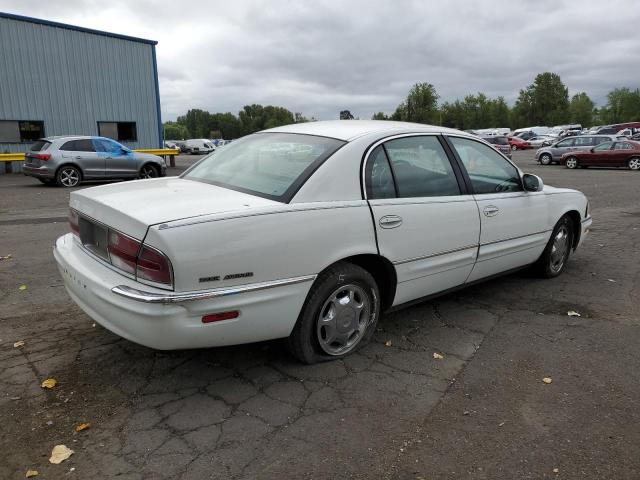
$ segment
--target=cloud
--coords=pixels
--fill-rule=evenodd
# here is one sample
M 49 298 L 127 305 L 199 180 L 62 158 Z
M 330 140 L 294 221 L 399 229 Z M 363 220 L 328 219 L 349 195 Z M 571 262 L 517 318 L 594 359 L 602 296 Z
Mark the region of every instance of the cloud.
M 542 0 L 535 2 L 499 0 L 490 1 L 424 2 L 417 0 L 374 2 L 355 0 L 346 3 L 335 0 L 315 2 L 284 1 L 260 2 L 256 0 L 229 2 L 184 0 L 178 3 L 170 2 L 112 0 L 108 2 L 65 0 L 43 4 L 36 0 L 4 1 L 6 11 L 158 40 L 158 57 L 163 119 L 173 119 L 190 108 L 236 112 L 248 103 L 274 104 L 321 119 L 336 118 L 340 110 L 349 109 L 360 118 L 368 118 L 376 111 L 392 112 L 414 82 L 433 82 L 443 101 L 481 91 L 492 97 L 502 95 L 511 103 L 540 71 L 556 71 L 568 86 L 571 94 L 585 90 L 597 103 L 603 104 L 607 92 L 618 86 L 638 87 L 637 67 L 640 63 L 640 51 L 635 43 L 640 12 L 632 0 L 614 0 L 603 3 Z

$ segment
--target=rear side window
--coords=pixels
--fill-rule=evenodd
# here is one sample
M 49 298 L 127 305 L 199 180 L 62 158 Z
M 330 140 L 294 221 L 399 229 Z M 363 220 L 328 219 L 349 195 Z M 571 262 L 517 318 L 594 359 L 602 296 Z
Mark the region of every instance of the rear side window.
M 63 144 L 60 148 L 60 150 L 67 151 L 92 152 L 96 152 L 94 147 L 91 139 L 81 139 L 79 140 L 75 140 L 69 141 Z
M 366 174 L 367 182 L 367 197 L 371 199 L 396 198 L 396 193 L 393 176 L 391 172 L 391 168 L 389 164 L 388 159 L 382 146 L 379 146 L 374 149 L 369 158 Z
M 451 143 L 462 162 L 470 178 L 475 194 L 483 194 L 513 192 L 523 191 L 518 170 L 492 148 L 479 142 L 464 138 L 450 137 Z
M 460 191 L 456 177 L 450 162 L 437 137 L 433 136 L 415 136 L 391 140 L 385 143 L 385 148 L 395 180 L 398 197 L 426 197 L 460 195 Z
M 40 151 L 44 151 L 48 149 L 51 143 L 45 140 L 37 140 L 32 146 L 30 150 L 35 152 Z
M 593 145 L 593 141 L 592 137 L 577 137 L 575 140 L 575 146 L 589 146 Z
M 608 142 L 611 140 L 607 137 L 595 137 L 595 140 L 594 145 L 598 145 L 602 143 Z
M 59 148 L 59 149 L 63 151 L 74 151 L 76 150 L 75 145 L 76 147 L 76 141 L 74 140 L 66 142 Z

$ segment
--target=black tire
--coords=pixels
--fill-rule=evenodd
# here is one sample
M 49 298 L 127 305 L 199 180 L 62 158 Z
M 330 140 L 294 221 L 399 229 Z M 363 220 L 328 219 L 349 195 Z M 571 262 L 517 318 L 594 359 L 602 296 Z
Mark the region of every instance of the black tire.
M 59 168 L 56 174 L 56 184 L 61 187 L 68 188 L 74 187 L 79 185 L 82 180 L 82 175 L 80 170 L 76 167 L 72 165 L 64 165 Z
M 552 162 L 552 158 L 551 154 L 547 153 L 544 153 L 540 155 L 539 160 L 540 164 L 543 165 L 550 165 Z
M 371 274 L 359 266 L 345 262 L 338 262 L 320 274 L 314 283 L 303 306 L 295 326 L 287 341 L 289 349 L 294 357 L 304 363 L 309 364 L 342 358 L 354 352 L 369 342 L 375 330 L 380 314 L 380 298 L 378 286 Z M 333 348 L 329 345 L 321 346 L 320 340 L 323 327 L 320 320 L 323 310 L 329 309 L 328 302 L 343 288 L 347 290 L 354 287 L 366 295 L 370 306 L 369 311 L 363 310 L 361 321 L 366 322 L 353 345 L 347 350 L 342 353 L 336 352 L 328 354 L 325 348 Z M 361 299 L 364 306 L 365 299 Z M 345 316 L 345 322 L 349 320 Z M 354 318 L 351 322 L 358 320 Z
M 564 270 L 568 261 L 573 245 L 575 234 L 573 222 L 568 215 L 564 215 L 556 224 L 553 230 L 549 240 L 543 252 L 540 257 L 534 265 L 534 269 L 538 275 L 544 278 L 553 278 L 559 276 Z M 554 256 L 554 248 L 556 238 L 562 230 L 566 231 L 566 249 L 561 257 L 561 262 L 558 266 L 558 256 Z
M 148 163 L 144 165 L 143 165 L 140 170 L 139 177 L 141 179 L 156 178 L 160 176 L 158 168 L 155 165 Z
M 565 161 L 565 167 L 569 169 L 575 169 L 579 166 L 579 162 L 577 158 L 578 157 L 570 156 Z

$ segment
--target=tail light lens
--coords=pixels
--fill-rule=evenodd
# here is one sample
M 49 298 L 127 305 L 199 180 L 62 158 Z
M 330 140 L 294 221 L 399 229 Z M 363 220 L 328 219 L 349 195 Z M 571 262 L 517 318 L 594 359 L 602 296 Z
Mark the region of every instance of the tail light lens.
M 136 263 L 141 244 L 136 240 L 112 230 L 109 230 L 108 237 L 108 245 L 107 249 L 109 253 L 109 257 L 111 262 L 115 267 L 119 268 L 128 273 L 135 274 L 136 268 Z
M 51 155 L 49 154 L 32 154 L 28 155 L 32 158 L 34 158 L 43 161 L 48 161 L 51 157 Z
M 70 208 L 69 212 L 68 219 L 71 232 L 77 236 L 81 235 L 80 234 L 79 223 L 79 219 L 78 215 L 76 211 Z
M 147 280 L 152 282 L 171 285 L 172 284 L 171 271 L 171 266 L 165 255 L 158 251 L 147 246 L 143 246 L 138 257 L 136 274 L 137 278 Z

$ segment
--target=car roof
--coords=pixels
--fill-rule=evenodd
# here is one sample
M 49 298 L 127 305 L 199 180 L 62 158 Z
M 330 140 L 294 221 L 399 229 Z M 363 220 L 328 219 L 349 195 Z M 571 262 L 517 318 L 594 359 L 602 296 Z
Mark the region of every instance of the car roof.
M 42 138 L 41 140 L 49 141 L 50 142 L 58 140 L 69 140 L 86 139 L 101 138 L 105 138 L 103 137 L 92 136 L 80 135 L 63 135 L 59 136 L 50 136 Z
M 402 133 L 455 133 L 470 136 L 467 133 L 449 128 L 415 123 L 380 120 L 335 120 L 331 121 L 320 121 L 301 123 L 283 126 L 265 130 L 259 133 L 269 132 L 270 133 L 290 133 L 323 136 L 346 141 L 351 141 L 362 136 L 375 133 L 387 134 Z

